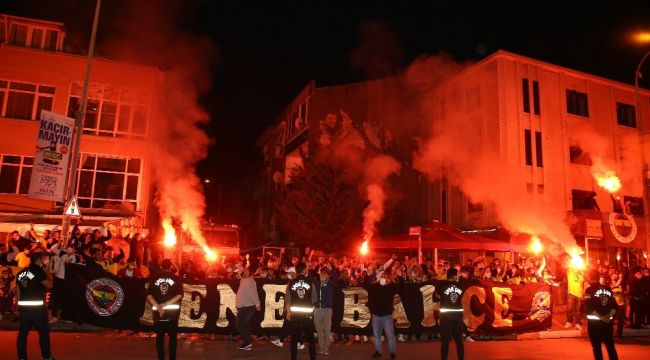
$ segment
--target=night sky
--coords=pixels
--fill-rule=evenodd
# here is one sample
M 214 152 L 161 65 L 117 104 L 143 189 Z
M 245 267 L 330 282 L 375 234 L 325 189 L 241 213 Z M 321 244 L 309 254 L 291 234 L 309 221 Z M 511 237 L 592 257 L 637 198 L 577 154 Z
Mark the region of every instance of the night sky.
M 199 164 L 199 175 L 214 180 L 207 192 L 209 213 L 217 214 L 217 184 L 223 184 L 222 221 L 243 223 L 245 182 L 251 171 L 261 160 L 255 141 L 289 101 L 313 78 L 318 85 L 329 85 L 399 74 L 412 60 L 421 55 L 445 52 L 460 61 L 477 60 L 501 49 L 632 84 L 635 66 L 646 49 L 629 41 L 630 32 L 640 29 L 650 30 L 650 1 L 623 1 L 600 3 L 583 1 L 457 1 L 441 0 L 419 1 L 309 1 L 179 0 L 172 6 L 184 31 L 212 38 L 219 53 L 211 75 L 214 89 L 203 96 L 202 101 L 213 117 L 207 131 L 215 141 L 206 160 Z M 54 20 L 66 23 L 70 37 L 86 45 L 91 25 L 95 0 L 58 1 L 4 0 L 0 3 L 0 13 Z M 98 40 L 110 35 L 107 24 L 117 17 L 126 0 L 104 0 Z M 161 1 L 137 0 L 156 8 Z

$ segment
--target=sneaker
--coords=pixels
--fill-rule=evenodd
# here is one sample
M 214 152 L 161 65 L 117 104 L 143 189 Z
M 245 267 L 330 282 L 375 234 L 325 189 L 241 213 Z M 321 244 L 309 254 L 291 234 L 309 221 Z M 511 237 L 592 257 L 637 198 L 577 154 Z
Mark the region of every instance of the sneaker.
M 381 358 L 381 353 L 377 352 L 376 352 L 370 357 L 373 358 Z
M 405 335 L 404 334 L 400 334 L 397 336 L 397 340 L 400 342 L 405 342 L 407 340 Z
M 237 347 L 237 349 L 246 351 L 250 351 L 252 348 L 252 344 L 242 344 L 242 345 Z
M 573 327 L 571 326 L 573 325 L 569 322 L 566 322 L 564 326 L 566 329 Z
M 582 330 L 582 326 L 579 324 L 575 324 L 575 328 L 578 330 Z
M 300 343 L 297 344 L 297 349 L 299 350 L 303 350 L 305 349 L 305 345 Z
M 360 336 L 359 335 L 355 335 L 355 341 L 358 342 L 360 341 Z
M 271 343 L 279 347 L 283 347 L 283 342 L 278 339 L 275 339 L 271 341 Z
M 396 357 L 396 353 L 391 353 L 390 356 L 391 359 L 395 359 Z
M 58 320 L 58 317 L 54 317 L 50 318 L 48 322 L 49 324 L 53 324 L 57 322 L 58 322 L 59 318 Z
M 468 336 L 465 337 L 465 341 L 468 342 L 475 342 L 475 341 L 472 337 L 468 335 Z
M 368 336 L 364 335 L 363 338 L 363 342 L 366 343 L 368 342 Z

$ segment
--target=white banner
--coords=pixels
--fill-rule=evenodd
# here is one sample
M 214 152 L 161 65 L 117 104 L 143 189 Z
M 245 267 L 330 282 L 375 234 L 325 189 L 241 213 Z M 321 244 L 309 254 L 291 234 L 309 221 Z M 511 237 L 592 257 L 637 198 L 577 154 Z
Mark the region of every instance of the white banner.
M 63 201 L 68 165 L 71 148 L 74 124 L 74 119 L 43 110 L 41 113 L 40 122 L 29 191 L 29 196 L 36 198 L 54 201 Z

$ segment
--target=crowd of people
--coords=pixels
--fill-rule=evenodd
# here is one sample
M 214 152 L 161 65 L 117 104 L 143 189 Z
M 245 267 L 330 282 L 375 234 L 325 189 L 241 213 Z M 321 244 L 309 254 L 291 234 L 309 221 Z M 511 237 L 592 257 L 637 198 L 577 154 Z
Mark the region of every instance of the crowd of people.
M 181 263 L 173 266 L 172 270 L 183 283 L 199 282 L 208 279 L 232 280 L 250 284 L 254 278 L 291 282 L 301 276 L 313 282 L 320 291 L 314 315 L 314 332 L 318 334 L 319 353 L 327 354 L 330 343 L 335 341 L 346 342 L 368 341 L 368 337 L 330 333 L 331 321 L 332 296 L 334 289 L 363 286 L 372 291 L 388 292 L 372 299 L 391 299 L 384 304 L 367 304 L 373 315 L 372 327 L 375 340 L 376 353 L 380 353 L 382 337 L 388 340 L 391 353 L 395 352 L 392 312 L 392 297 L 402 284 L 418 284 L 432 280 L 446 280 L 451 269 L 461 279 L 487 280 L 517 286 L 533 283 L 544 283 L 567 291 L 567 321 L 565 326 L 579 328 L 585 291 L 588 285 L 583 271 L 567 266 L 568 259 L 554 259 L 548 262 L 545 256 L 517 257 L 517 262 L 479 257 L 462 261 L 442 258 L 434 259 L 427 258 L 420 264 L 417 258 L 406 256 L 331 256 L 307 247 L 297 252 L 282 248 L 275 253 L 268 252 L 254 258 L 249 255 L 223 257 L 211 263 L 200 253 L 185 257 Z M 0 263 L 2 270 L 0 281 L 0 315 L 16 311 L 13 269 L 28 267 L 31 253 L 45 254 L 45 267 L 53 276 L 54 281 L 49 308 L 51 322 L 57 321 L 65 295 L 60 293 L 61 283 L 65 278 L 65 264 L 71 263 L 102 268 L 119 277 L 148 278 L 163 271 L 163 253 L 138 234 L 122 239 L 113 239 L 110 230 L 105 233 L 98 229 L 82 231 L 78 224 L 73 228 L 69 241 L 63 241 L 59 230 L 45 230 L 38 235 L 33 226 L 24 235 L 14 230 L 0 247 Z M 617 335 L 621 336 L 626 317 L 632 327 L 645 327 L 649 325 L 650 273 L 647 267 L 629 268 L 625 262 L 617 262 L 616 266 L 604 262 L 596 265 L 600 274 L 600 284 L 611 286 L 619 306 Z M 236 325 L 244 341 L 240 348 L 250 348 L 250 329 L 246 324 L 254 312 L 260 309 L 259 299 L 252 295 L 254 286 L 241 287 L 248 297 L 237 304 L 240 314 Z M 290 315 L 285 315 L 285 324 L 281 336 L 273 340 L 274 345 L 282 346 L 284 339 L 292 333 Z M 404 342 L 407 337 L 400 335 L 397 339 Z M 297 348 L 304 347 L 297 338 Z

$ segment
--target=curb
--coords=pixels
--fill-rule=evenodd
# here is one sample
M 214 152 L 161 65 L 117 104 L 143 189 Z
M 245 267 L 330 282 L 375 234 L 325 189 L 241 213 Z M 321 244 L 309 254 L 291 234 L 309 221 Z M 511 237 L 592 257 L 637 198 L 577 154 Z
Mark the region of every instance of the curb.
M 586 328 L 582 330 L 567 330 L 547 331 L 528 333 L 516 335 L 515 340 L 527 340 L 548 339 L 571 338 L 583 338 L 588 337 Z M 627 328 L 623 330 L 623 337 L 650 337 L 650 329 L 633 329 Z

